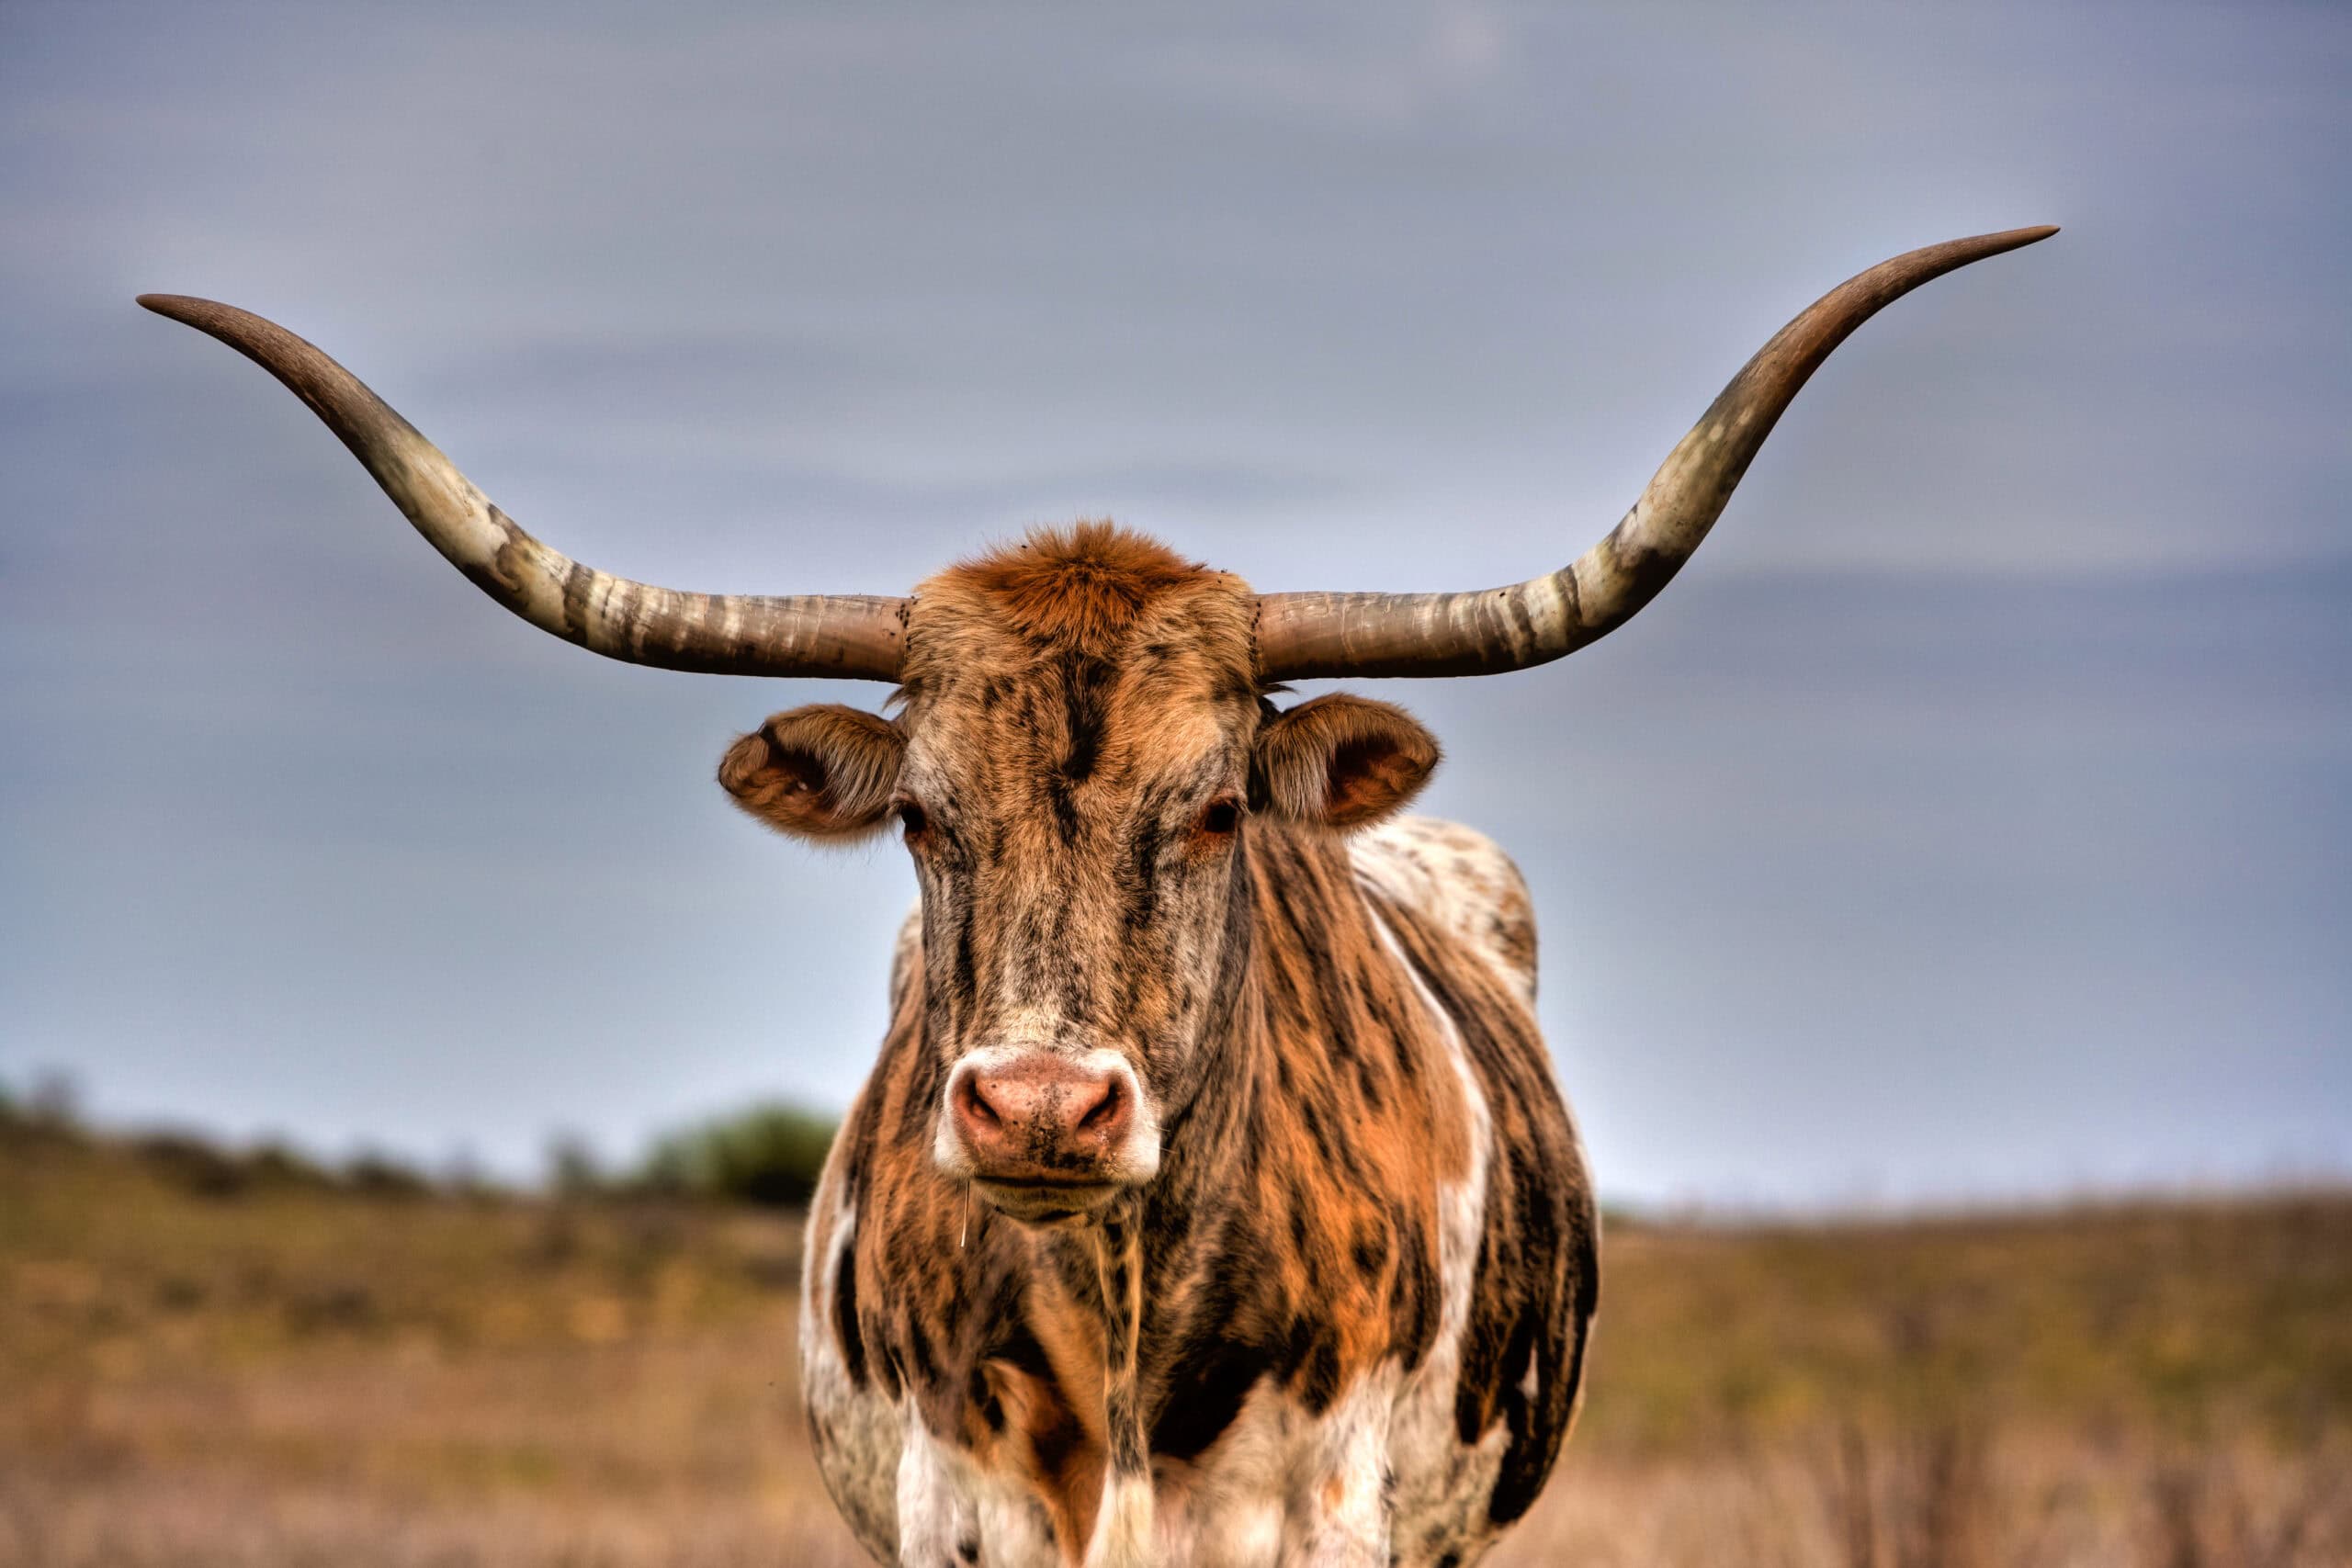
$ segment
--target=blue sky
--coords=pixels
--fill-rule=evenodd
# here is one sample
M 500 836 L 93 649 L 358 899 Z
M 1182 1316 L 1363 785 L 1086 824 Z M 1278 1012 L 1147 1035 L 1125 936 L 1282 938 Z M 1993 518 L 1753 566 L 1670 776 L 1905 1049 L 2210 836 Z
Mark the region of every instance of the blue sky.
M 2352 355 L 2346 278 L 2352 15 L 2315 6 L 1262 7 L 53 5 L 18 0 L 0 12 L 0 1081 L 68 1069 L 99 1112 L 531 1170 L 557 1128 L 623 1156 L 654 1129 L 763 1093 L 843 1103 L 877 1039 L 888 939 L 913 888 L 896 847 L 820 854 L 761 834 L 709 782 L 727 740 L 775 708 L 881 691 L 688 677 L 600 661 L 507 618 L 435 558 L 307 412 L 246 363 L 130 303 L 144 289 L 211 295 L 271 315 L 352 366 L 549 542 L 605 568 L 687 588 L 899 591 L 943 562 L 1034 523 L 1109 513 L 1271 589 L 1465 587 L 1547 570 L 1606 529 L 1726 377 L 1790 314 L 1851 271 L 1920 243 L 2045 221 L 2062 236 L 1935 284 L 1864 328 L 1800 399 L 1695 564 L 1633 626 L 1560 666 L 1478 682 L 1369 682 L 1428 720 L 1451 755 L 1427 806 L 1502 840 L 1539 893 L 1546 1027 L 1605 1191 L 1636 1201 L 1891 1201 L 2275 1176 L 2352 1167 Z

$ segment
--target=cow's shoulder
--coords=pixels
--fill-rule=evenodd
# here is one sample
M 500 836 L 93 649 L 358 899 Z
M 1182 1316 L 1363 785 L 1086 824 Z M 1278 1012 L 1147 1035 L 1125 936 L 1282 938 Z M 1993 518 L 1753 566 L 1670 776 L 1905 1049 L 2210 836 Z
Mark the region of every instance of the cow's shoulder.
M 1394 900 L 1417 909 L 1493 963 L 1517 993 L 1532 1007 L 1535 993 L 1537 949 L 1532 898 L 1519 868 L 1494 840 L 1473 829 L 1432 818 L 1406 817 L 1380 824 L 1351 838 L 1350 848 L 1355 873 Z

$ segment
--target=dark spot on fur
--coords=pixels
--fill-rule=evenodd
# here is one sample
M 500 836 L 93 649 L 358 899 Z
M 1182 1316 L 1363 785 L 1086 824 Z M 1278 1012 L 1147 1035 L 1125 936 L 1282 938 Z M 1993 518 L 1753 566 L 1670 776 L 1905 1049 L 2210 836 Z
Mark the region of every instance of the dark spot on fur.
M 854 1252 L 844 1251 L 836 1268 L 832 1308 L 833 1329 L 842 1355 L 845 1371 L 853 1388 L 864 1388 L 867 1376 L 865 1342 L 859 1328 L 855 1280 L 855 1259 Z
M 1337 1398 L 1340 1379 L 1337 1340 L 1328 1330 L 1316 1335 L 1306 1362 L 1304 1376 L 1298 1389 L 1298 1396 L 1309 1414 L 1319 1416 L 1328 1411 Z

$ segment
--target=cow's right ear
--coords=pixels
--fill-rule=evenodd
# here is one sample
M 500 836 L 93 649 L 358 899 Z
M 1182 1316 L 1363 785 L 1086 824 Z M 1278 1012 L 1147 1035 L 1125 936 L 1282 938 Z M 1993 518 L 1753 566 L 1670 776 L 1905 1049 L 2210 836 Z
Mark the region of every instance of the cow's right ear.
M 718 781 L 744 811 L 778 830 L 801 838 L 835 840 L 857 837 L 877 829 L 887 820 L 900 768 L 904 741 L 899 730 L 883 717 L 842 705 L 812 705 L 771 716 L 759 729 L 736 740 L 718 765 Z

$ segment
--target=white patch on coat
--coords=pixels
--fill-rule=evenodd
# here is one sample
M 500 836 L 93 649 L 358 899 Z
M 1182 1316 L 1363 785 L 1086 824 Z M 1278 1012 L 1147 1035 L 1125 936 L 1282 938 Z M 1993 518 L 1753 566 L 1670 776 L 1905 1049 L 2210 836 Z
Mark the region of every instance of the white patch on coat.
M 820 1472 L 836 1504 L 863 1546 L 885 1561 L 896 1554 L 894 1480 L 899 1466 L 899 1420 L 893 1406 L 869 1388 L 862 1391 L 852 1384 L 831 1320 L 831 1305 L 840 1269 L 852 1266 L 857 1213 L 853 1202 L 835 1209 L 822 1252 L 812 1245 L 805 1254 L 799 1314 L 799 1342 L 803 1402 L 819 1438 L 814 1446 Z M 811 1237 L 839 1183 L 830 1167 L 811 1211 Z
M 1093 1533 L 1083 1561 L 1085 1568 L 1153 1568 L 1163 1560 L 1155 1549 L 1154 1513 L 1154 1489 L 1149 1477 L 1107 1474 L 1103 1495 L 1097 1513 Z
M 968 1478 L 954 1472 L 970 1468 L 958 1462 L 958 1456 L 933 1436 L 910 1401 L 906 1408 L 897 1485 L 899 1562 L 925 1568 L 956 1562 L 957 1544 L 978 1539 L 978 1513 Z
M 1469 1320 L 1491 1158 L 1492 1116 L 1456 1024 L 1407 959 L 1393 933 L 1375 910 L 1369 910 L 1375 929 L 1411 981 L 1423 1005 L 1437 1023 L 1462 1091 L 1468 1122 L 1469 1168 L 1460 1182 L 1441 1182 L 1439 1191 L 1440 1321 L 1430 1352 L 1401 1390 L 1392 1421 L 1390 1453 L 1394 1482 L 1391 1515 L 1391 1549 L 1399 1565 L 1433 1562 L 1447 1550 L 1466 1550 L 1488 1531 L 1485 1511 L 1509 1437 L 1508 1427 L 1498 1423 L 1474 1450 L 1461 1444 L 1454 1416 L 1463 1338 Z M 1357 855 L 1358 869 L 1364 870 L 1367 856 Z
M 1392 1557 L 1387 1488 L 1393 1454 L 1392 1435 L 1400 1373 L 1393 1359 L 1347 1388 L 1316 1425 L 1294 1466 L 1292 1516 L 1298 1538 L 1283 1561 L 1309 1568 L 1387 1568 Z
M 1195 1461 L 1159 1464 L 1159 1562 L 1173 1568 L 1390 1568 L 1392 1541 L 1388 1489 L 1392 1462 L 1404 1461 L 1396 1427 L 1404 1379 L 1393 1359 L 1350 1383 L 1320 1416 L 1310 1416 L 1286 1393 L 1268 1381 L 1256 1384 L 1217 1441 Z
M 1042 1504 L 1025 1483 L 1010 1475 L 995 1475 L 976 1472 L 973 1482 L 975 1510 L 979 1527 L 980 1562 L 984 1568 L 1023 1568 L 1031 1563 L 1042 1568 L 1059 1568 L 1067 1562 L 1055 1545 L 1051 1523 Z
M 1384 822 L 1352 837 L 1348 844 L 1356 874 L 1393 899 L 1421 911 L 1493 964 L 1515 995 L 1532 1010 L 1536 992 L 1535 938 L 1531 894 L 1515 863 L 1492 840 L 1472 829 L 1436 818 L 1411 817 Z
M 1290 1510 L 1289 1475 L 1309 1418 L 1269 1381 L 1252 1386 L 1234 1416 L 1211 1447 L 1192 1461 L 1158 1463 L 1157 1534 L 1165 1562 L 1203 1568 L 1264 1568 L 1281 1562 Z

